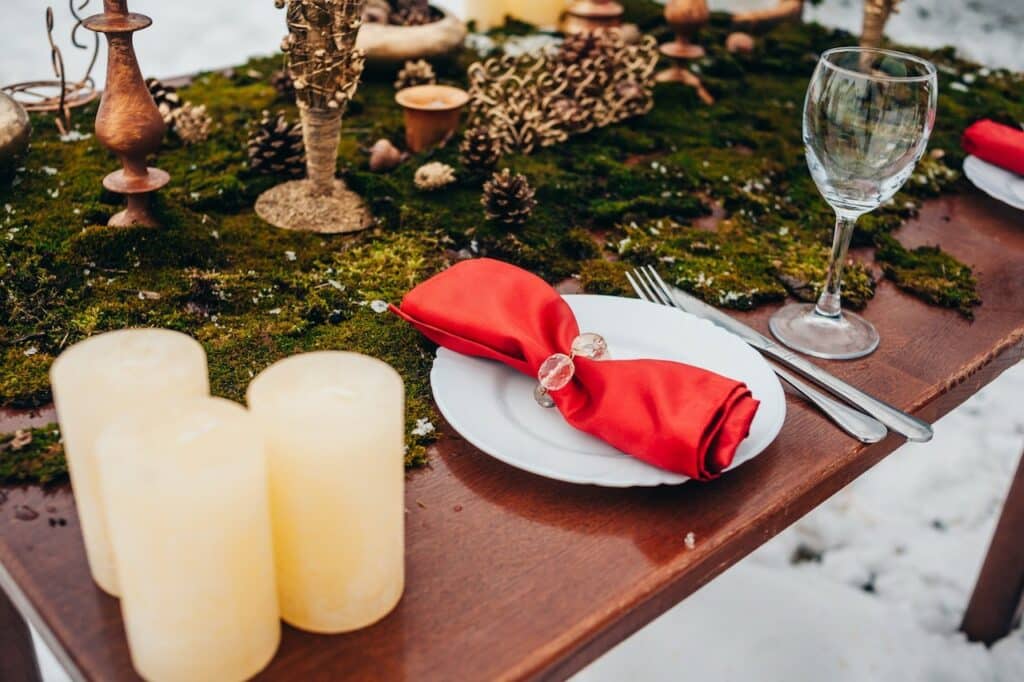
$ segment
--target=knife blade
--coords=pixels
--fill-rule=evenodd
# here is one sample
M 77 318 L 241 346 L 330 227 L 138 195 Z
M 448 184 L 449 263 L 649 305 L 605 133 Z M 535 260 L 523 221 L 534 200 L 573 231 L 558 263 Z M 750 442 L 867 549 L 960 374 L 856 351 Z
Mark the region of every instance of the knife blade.
M 793 370 L 850 404 L 862 410 L 895 431 L 915 442 L 926 442 L 932 439 L 933 430 L 931 425 L 855 387 L 824 370 L 752 328 L 714 307 L 675 287 L 665 284 L 669 291 L 680 307 L 694 315 L 708 320 L 720 327 L 738 336 L 760 352 Z

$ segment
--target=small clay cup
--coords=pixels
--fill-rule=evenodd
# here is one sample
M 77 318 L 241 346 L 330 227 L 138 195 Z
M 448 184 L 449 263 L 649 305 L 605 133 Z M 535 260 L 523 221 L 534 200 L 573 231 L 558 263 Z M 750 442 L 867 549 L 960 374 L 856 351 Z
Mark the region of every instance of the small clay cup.
M 444 143 L 453 136 L 458 127 L 463 109 L 469 100 L 469 95 L 465 90 L 445 85 L 421 85 L 400 90 L 395 98 L 404 111 L 407 145 L 410 151 L 417 153 Z

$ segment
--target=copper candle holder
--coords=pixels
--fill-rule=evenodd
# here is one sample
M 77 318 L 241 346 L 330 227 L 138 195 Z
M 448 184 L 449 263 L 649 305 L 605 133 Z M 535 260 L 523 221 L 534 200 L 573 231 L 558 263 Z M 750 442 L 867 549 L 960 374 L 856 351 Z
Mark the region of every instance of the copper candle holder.
M 461 116 L 462 110 L 469 100 L 469 94 L 464 90 L 455 87 L 443 85 L 422 85 L 403 89 L 397 93 L 395 99 L 404 111 L 407 147 L 413 152 L 417 153 L 447 142 L 457 130 Z
M 700 59 L 706 55 L 704 48 L 691 42 L 694 35 L 711 18 L 706 0 L 671 0 L 665 7 L 665 18 L 676 34 L 676 39 L 672 42 L 660 45 L 660 53 L 673 62 L 672 66 L 656 74 L 656 81 L 661 82 L 677 82 L 695 88 L 701 100 L 708 105 L 713 104 L 714 100 L 697 75 L 684 66 L 687 60 Z
M 150 209 L 149 195 L 168 184 L 170 177 L 165 171 L 147 166 L 146 158 L 158 150 L 166 132 L 165 124 L 143 79 L 133 45 L 133 33 L 151 26 L 152 21 L 148 16 L 129 12 L 126 0 L 104 0 L 104 13 L 88 17 L 83 23 L 86 28 L 105 35 L 108 43 L 108 61 L 106 85 L 96 119 L 95 130 L 97 139 L 120 159 L 123 168 L 105 177 L 102 184 L 109 190 L 127 196 L 127 208 L 110 219 L 108 225 L 122 227 L 136 225 L 154 227 L 158 224 Z
M 705 49 L 691 42 L 696 32 L 710 20 L 710 13 L 706 0 L 672 0 L 665 6 L 665 18 L 676 35 L 676 41 L 661 45 L 661 50 L 664 55 L 672 59 L 698 59 L 705 56 Z
M 611 28 L 621 27 L 624 10 L 623 5 L 613 0 L 578 0 L 568 8 L 563 30 L 567 33 L 582 33 Z

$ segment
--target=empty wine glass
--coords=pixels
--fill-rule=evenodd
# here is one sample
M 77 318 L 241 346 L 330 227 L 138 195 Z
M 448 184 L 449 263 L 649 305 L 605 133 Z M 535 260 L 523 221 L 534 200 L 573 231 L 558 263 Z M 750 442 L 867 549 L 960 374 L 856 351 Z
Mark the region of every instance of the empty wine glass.
M 937 98 L 937 69 L 928 61 L 908 54 L 886 50 L 850 47 L 833 49 L 822 54 L 807 90 L 803 116 L 803 136 L 808 164 L 816 185 L 837 216 L 832 252 L 824 288 L 816 304 L 792 304 L 781 309 L 770 319 L 771 332 L 785 345 L 813 356 L 831 359 L 849 359 L 865 356 L 876 349 L 880 338 L 875 328 L 862 317 L 841 310 L 842 270 L 857 219 L 891 198 L 906 182 L 925 149 L 934 124 Z

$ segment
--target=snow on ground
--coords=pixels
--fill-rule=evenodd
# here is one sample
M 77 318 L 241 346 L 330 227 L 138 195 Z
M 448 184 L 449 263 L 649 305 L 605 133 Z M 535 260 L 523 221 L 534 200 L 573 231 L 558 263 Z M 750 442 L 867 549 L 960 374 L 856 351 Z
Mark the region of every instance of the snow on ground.
M 775 682 L 858 682 L 863 680 L 933 682 L 1019 682 L 1024 679 L 1024 633 L 1019 630 L 991 649 L 966 642 L 957 630 L 1009 484 L 1024 447 L 1024 413 L 1018 403 L 1024 391 L 1024 363 L 1012 369 L 937 424 L 933 442 L 907 445 L 758 551 L 579 674 L 575 682 L 694 679 Z M 794 555 L 816 558 L 793 563 Z
M 773 682 L 889 680 L 935 682 L 1018 682 L 1024 679 L 1024 634 L 1020 630 L 990 650 L 966 642 L 956 631 L 1013 472 L 1024 449 L 1024 412 L 1018 402 L 1024 391 L 1024 365 L 1018 365 L 937 425 L 933 443 L 908 445 L 751 556 L 579 674 L 578 682 L 697 679 Z M 172 75 L 243 61 L 248 56 L 273 51 L 283 32 L 282 18 L 270 0 L 227 2 L 133 0 L 132 9 L 154 15 L 155 25 L 138 38 L 138 51 L 147 74 Z M 905 0 L 900 14 L 890 20 L 888 35 L 902 42 L 921 46 L 956 45 L 965 55 L 990 66 L 1024 69 L 1024 7 L 1021 0 Z M 0 83 L 46 77 L 48 59 L 40 0 L 5 0 Z M 860 0 L 826 0 L 807 9 L 808 18 L 856 31 L 860 22 Z M 714 9 L 766 6 L 775 0 L 710 0 Z M 41 646 L 45 678 L 51 682 L 67 679 L 47 651 Z M 75 75 L 84 66 L 82 54 L 65 46 L 69 74 Z M 62 3 L 55 3 L 58 26 L 68 26 Z M 442 3 L 459 10 L 461 0 Z M 794 555 L 812 558 L 793 564 Z

